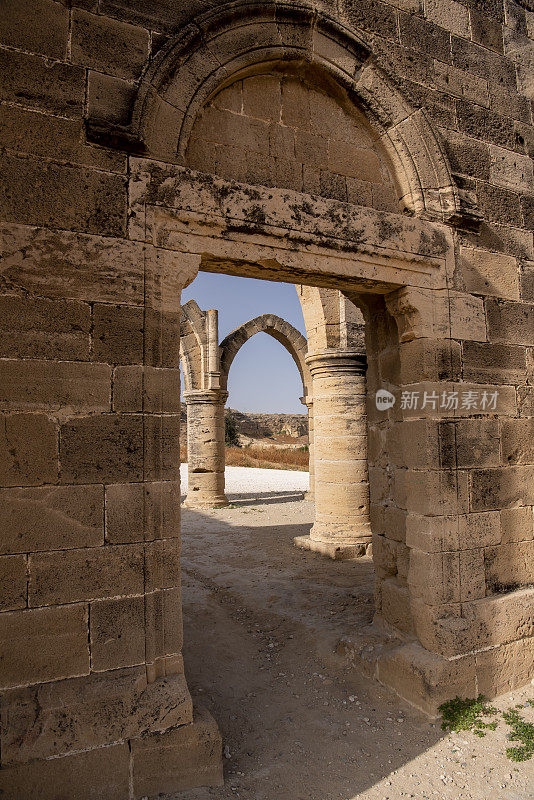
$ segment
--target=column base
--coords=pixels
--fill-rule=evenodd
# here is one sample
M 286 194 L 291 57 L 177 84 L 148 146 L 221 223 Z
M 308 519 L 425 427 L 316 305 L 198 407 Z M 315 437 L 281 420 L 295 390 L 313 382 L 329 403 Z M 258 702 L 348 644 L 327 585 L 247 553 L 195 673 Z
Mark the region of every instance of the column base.
M 347 560 L 359 558 L 366 556 L 370 543 L 363 542 L 351 544 L 321 541 L 313 539 L 309 536 L 303 536 L 295 537 L 293 541 L 296 547 L 312 551 L 320 554 L 335 560 Z
M 194 495 L 188 494 L 182 504 L 184 507 L 189 508 L 205 509 L 220 508 L 226 507 L 230 505 L 228 498 L 224 495 L 218 495 L 212 498 L 201 497 L 197 497 Z

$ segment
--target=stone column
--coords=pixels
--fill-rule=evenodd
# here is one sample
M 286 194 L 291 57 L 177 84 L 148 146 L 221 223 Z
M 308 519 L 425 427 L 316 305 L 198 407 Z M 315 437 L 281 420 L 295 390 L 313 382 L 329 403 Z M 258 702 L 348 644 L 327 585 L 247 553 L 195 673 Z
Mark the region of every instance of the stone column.
M 314 449 L 314 431 L 313 408 L 313 398 L 305 396 L 300 399 L 302 404 L 306 406 L 308 410 L 308 428 L 309 450 L 309 489 L 306 495 L 306 500 L 314 500 L 315 478 Z
M 229 393 L 220 389 L 186 391 L 183 396 L 187 406 L 188 487 L 188 493 L 184 504 L 188 507 L 203 508 L 222 507 L 229 504 L 224 491 L 225 481 L 224 406 Z
M 306 358 L 313 380 L 314 453 L 315 471 L 315 521 L 309 537 L 296 537 L 295 545 L 322 553 L 336 559 L 346 559 L 364 555 L 371 540 L 369 517 L 369 492 L 367 462 L 367 438 L 365 404 L 366 389 L 365 384 L 366 356 L 354 349 L 337 350 L 333 349 L 310 354 Z

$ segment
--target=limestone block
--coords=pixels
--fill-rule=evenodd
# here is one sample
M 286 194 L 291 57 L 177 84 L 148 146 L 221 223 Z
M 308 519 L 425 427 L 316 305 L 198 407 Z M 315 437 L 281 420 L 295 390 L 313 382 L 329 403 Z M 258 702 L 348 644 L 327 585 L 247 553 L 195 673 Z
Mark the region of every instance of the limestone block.
M 471 34 L 472 40 L 476 43 L 494 50 L 503 54 L 503 27 L 501 22 L 474 8 L 470 8 L 471 30 Z
M 485 218 L 489 221 L 503 225 L 508 224 L 519 228 L 523 225 L 522 210 L 522 203 L 517 194 L 511 190 L 489 184 L 480 184 L 477 193 L 479 204 L 479 208 Z M 500 143 L 505 147 L 512 146 L 508 126 L 512 122 L 502 117 L 497 118 L 501 126 L 506 122 L 506 135 Z
M 341 6 L 342 11 L 350 23 L 357 28 L 377 33 L 389 39 L 397 40 L 398 36 L 397 31 L 395 13 L 390 4 L 386 4 L 372 0 L 344 0 Z M 391 4 L 405 9 L 406 4 L 406 0 L 401 0 L 401 2 Z M 413 0 L 410 0 L 409 6 L 409 10 L 412 10 Z
M 428 20 L 457 35 L 469 38 L 470 32 L 470 27 L 469 12 L 467 8 L 454 0 L 424 0 L 424 6 L 425 16 Z
M 142 594 L 144 590 L 144 568 L 143 547 L 133 544 L 31 554 L 29 562 L 29 601 L 32 606 L 47 605 L 110 597 L 120 595 L 133 595 Z
M 76 419 L 61 426 L 60 435 L 60 452 L 62 481 L 66 483 L 113 483 L 127 481 L 140 481 L 143 477 L 143 418 L 139 415 L 121 415 L 111 414 Z
M 98 123 L 123 125 L 127 125 L 130 120 L 136 94 L 136 86 L 130 81 L 88 70 L 87 97 L 88 118 Z
M 429 652 L 416 643 L 408 643 L 380 657 L 378 664 L 378 679 L 387 686 L 394 689 L 399 695 L 426 713 L 437 717 L 439 705 L 455 696 L 466 697 L 477 697 L 477 688 L 475 678 L 475 658 L 471 656 L 450 661 L 442 657 Z
M 520 346 L 491 343 L 465 342 L 463 346 L 463 371 L 465 380 L 483 383 L 509 384 L 525 383 L 526 362 L 525 348 Z
M 221 756 L 222 742 L 216 723 L 207 711 L 197 708 L 194 717 L 193 724 L 170 729 L 164 733 L 146 736 L 132 741 L 134 799 L 139 800 L 144 797 L 153 797 L 161 793 L 167 794 L 182 791 L 202 785 L 222 785 L 223 781 Z
M 532 341 L 532 330 L 534 330 L 534 304 L 514 302 L 502 300 L 495 300 L 488 298 L 485 303 L 488 323 L 488 334 L 490 341 L 529 345 Z
M 458 380 L 460 373 L 460 343 L 453 341 L 436 341 L 428 339 L 418 339 L 401 343 L 399 350 L 400 370 L 400 384 L 411 384 L 422 380 L 451 381 Z
M 318 452 L 324 453 L 327 447 L 331 448 L 331 453 L 335 455 L 339 461 L 365 459 L 367 451 L 367 441 L 365 435 L 354 435 L 334 436 L 330 437 L 324 433 L 323 419 L 321 422 L 320 433 L 315 438 L 315 444 Z M 354 420 L 347 420 L 348 425 L 352 422 L 354 426 Z
M 2 111 L 2 116 L 0 120 L 0 142 L 7 148 L 17 153 L 31 154 L 47 158 L 53 153 L 55 159 L 113 172 L 124 173 L 126 168 L 126 156 L 119 152 L 83 143 L 85 139 L 81 120 L 61 118 L 34 111 L 11 107 L 4 105 Z
M 460 265 L 468 291 L 475 293 L 513 299 L 519 299 L 519 284 L 517 263 L 516 259 L 508 255 L 493 253 L 472 248 L 460 247 Z
M 396 505 L 413 514 L 432 514 L 436 516 L 466 513 L 468 509 L 468 489 L 466 472 L 449 470 L 433 471 L 397 470 L 395 474 L 394 496 Z
M 474 471 L 471 480 L 471 510 L 478 511 L 534 505 L 534 466 L 523 466 L 505 467 L 498 469 L 484 469 Z
M 410 592 L 406 587 L 399 585 L 398 581 L 394 579 L 387 579 L 381 583 L 381 609 L 380 616 L 388 623 L 404 633 L 413 634 L 413 624 L 410 606 Z
M 486 593 L 486 582 L 484 572 L 484 551 L 481 547 L 477 549 L 468 549 L 461 551 L 459 555 L 460 597 L 461 601 L 464 602 L 485 597 Z
M 458 468 L 480 467 L 495 467 L 500 465 L 500 429 L 499 422 L 495 419 L 470 419 L 458 421 L 454 426 L 456 443 L 456 464 Z M 454 467 L 454 463 L 448 466 Z
M 490 174 L 490 167 L 489 146 L 477 139 L 442 127 L 440 131 L 449 161 L 453 172 L 489 180 Z M 445 80 L 450 80 L 451 67 L 447 66 L 435 61 L 438 78 L 442 75 Z M 456 91 L 460 94 L 464 94 L 463 81 Z M 454 70 L 453 74 L 459 73 L 465 78 L 469 78 L 466 73 Z M 486 86 L 486 82 L 479 79 L 473 79 L 479 82 Z M 437 67 L 439 63 L 439 73 Z
M 22 762 L 31 758 L 42 758 L 77 750 L 96 747 L 139 736 L 148 731 L 163 731 L 170 726 L 190 723 L 192 716 L 191 701 L 183 674 L 175 674 L 147 684 L 145 667 L 141 666 L 57 682 L 40 686 L 13 690 L 4 694 L 2 710 L 4 729 L 2 742 L 3 760 L 8 763 Z
M 0 272 L 5 292 L 11 291 L 38 295 L 43 298 L 84 300 L 139 305 L 143 302 L 144 245 L 110 237 L 79 234 L 66 231 L 55 231 L 23 225 L 3 224 L 0 228 L 0 249 L 1 261 Z M 57 315 L 56 325 L 63 325 L 62 318 L 69 318 L 66 303 Z M 43 326 L 52 324 L 42 310 L 39 318 Z M 43 301 L 39 307 L 35 299 L 35 314 L 38 308 L 48 308 Z M 23 300 L 17 299 L 13 302 L 23 308 Z M 4 306 L 2 317 L 8 312 Z
M 29 552 L 98 546 L 104 543 L 103 515 L 104 511 L 104 491 L 102 486 L 68 486 L 64 487 L 13 488 L 0 490 L 0 529 L 2 533 L 0 544 L 0 553 L 25 553 Z
M 504 544 L 486 549 L 484 555 L 484 561 L 486 576 L 486 583 L 489 591 L 496 592 L 510 591 L 534 583 L 534 540 Z
M 149 41 L 149 32 L 144 29 L 100 15 L 90 14 L 83 10 L 74 9 L 72 17 L 71 52 L 72 62 L 108 74 L 127 79 L 135 79 L 139 77 L 143 66 L 148 57 Z
M 82 166 L 72 166 L 54 162 L 37 161 L 4 153 L 0 160 L 0 205 L 3 221 L 60 228 L 101 235 L 120 236 L 125 234 L 126 227 L 127 199 L 125 180 L 123 176 L 90 169 Z M 27 191 L 27 186 L 32 186 L 32 192 Z M 58 186 L 64 187 L 63 191 L 57 191 Z
M 44 414 L 0 414 L 0 485 L 6 486 L 37 485 L 57 482 L 58 476 L 57 431 L 55 425 Z
M 153 415 L 145 417 L 144 435 L 145 477 L 148 481 L 171 480 L 177 480 L 179 475 L 179 450 L 180 428 L 180 415 L 167 414 L 160 416 Z
M 501 531 L 501 540 L 503 544 L 511 542 L 529 541 L 534 539 L 534 518 L 533 514 L 534 510 L 530 507 L 519 508 L 503 509 L 500 511 Z
M 0 53 L 0 98 L 5 101 L 20 104 L 21 100 L 26 108 L 30 108 L 71 118 L 80 118 L 83 112 L 84 92 L 84 73 L 83 68 L 55 61 L 51 63 L 42 57 L 2 49 Z
M 115 484 L 106 487 L 106 540 L 115 544 L 174 537 L 179 537 L 180 511 L 180 500 L 179 485 L 175 482 L 154 482 L 150 483 Z
M 38 797 L 42 800 L 56 800 L 60 797 L 78 798 L 95 796 L 94 791 L 105 790 L 107 800 L 124 800 L 129 791 L 129 768 L 130 756 L 128 743 L 124 743 L 55 759 L 45 760 L 35 760 L 24 764 L 3 768 L 0 772 L 0 789 L 6 797 L 21 798 Z M 76 795 L 72 794 L 75 786 Z
M 3 5 L 0 23 L 0 39 L 4 45 L 43 55 L 61 60 L 65 57 L 69 24 L 69 17 L 67 9 L 61 5 L 50 0 L 7 0 Z
M 456 516 L 424 516 L 409 514 L 406 519 L 406 542 L 409 547 L 416 548 L 428 553 L 445 551 L 468 550 L 498 544 L 501 540 L 501 530 L 499 513 L 495 511 L 481 513 L 473 513 Z
M 143 309 L 134 307 L 103 304 L 95 304 L 93 315 L 93 348 L 95 360 L 118 364 L 142 363 L 143 355 Z
M 102 412 L 109 411 L 111 406 L 111 368 L 106 365 L 64 361 L 58 362 L 31 360 L 0 359 L 0 408 L 4 410 L 46 410 L 50 413 L 55 410 L 61 410 L 62 414 L 76 412 Z
M 515 190 L 531 194 L 534 190 L 534 175 L 532 159 L 527 155 L 523 155 L 500 147 L 490 146 L 491 166 L 491 180 L 494 184 Z
M 397 572 L 397 543 L 392 541 L 388 537 L 381 535 L 377 535 L 373 530 L 373 537 L 372 541 L 373 551 L 373 563 L 376 570 L 380 570 L 382 577 L 389 576 L 395 576 Z
M 502 436 L 502 461 L 504 465 L 534 465 L 534 418 L 525 419 L 503 420 L 501 424 Z
M 534 642 L 530 637 L 483 652 L 477 653 L 476 660 L 477 683 L 479 692 L 488 697 L 497 696 L 512 691 L 529 683 L 532 673 L 532 667 L 534 651 Z
M 86 610 L 82 604 L 57 607 L 8 612 L 0 615 L 0 630 L 2 642 L 10 642 L 10 646 L 2 648 L 0 655 L 0 687 L 13 687 L 60 679 L 66 677 L 89 674 L 89 655 Z
M 488 85 L 485 79 L 473 75 L 443 62 L 434 60 L 434 81 L 436 88 L 448 95 L 455 95 L 483 106 L 489 106 Z M 472 174 L 478 177 L 483 177 L 474 171 L 474 164 L 468 169 L 467 174 Z M 488 173 L 489 171 L 489 157 L 488 159 Z M 463 157 L 465 160 L 466 154 Z
M 90 606 L 90 636 L 91 666 L 93 671 L 100 671 L 144 663 L 145 655 L 145 633 L 144 629 L 145 621 L 144 615 L 145 605 L 144 596 L 112 599 L 93 602 Z
M 27 583 L 27 566 L 26 557 L 21 555 L 7 555 L 5 556 L 0 556 L 0 611 L 9 611 L 26 607 Z
M 497 84 L 508 87 L 513 91 L 517 89 L 514 65 L 509 59 L 503 57 L 499 54 L 471 42 L 464 38 L 452 37 L 452 52 L 454 65 L 479 77 L 486 78 Z
M 328 148 L 328 167 L 331 172 L 341 174 L 353 178 L 373 183 L 382 183 L 381 163 L 377 155 L 371 150 L 358 147 L 351 143 L 330 140 Z
M 412 548 L 410 555 L 408 581 L 411 596 L 420 598 L 425 602 L 431 605 L 436 605 L 446 603 L 458 603 L 460 599 L 459 552 L 426 553 Z
M 148 591 L 179 586 L 181 580 L 180 557 L 180 542 L 178 538 L 162 539 L 146 544 L 145 549 L 145 590 Z
M 451 39 L 450 34 L 442 28 L 430 22 L 427 22 L 416 15 L 400 14 L 400 32 L 401 44 L 406 47 L 431 55 L 443 62 L 451 63 Z
M 473 638 L 472 648 L 482 649 L 486 646 L 504 644 L 517 640 L 534 636 L 534 589 L 529 588 L 502 595 L 496 595 L 464 604 L 461 610 L 467 624 L 467 631 Z
M 113 369 L 113 411 L 120 412 L 143 411 L 143 398 L 144 370 L 143 365 L 136 365 L 120 366 Z
M 88 304 L 76 302 L 65 302 L 57 300 L 47 300 L 16 296 L 1 296 L 0 301 L 0 357 L 31 358 L 88 360 L 90 349 L 90 308 Z
M 148 593 L 145 597 L 145 618 L 151 622 L 146 629 L 145 651 L 147 664 L 153 663 L 165 656 L 172 656 L 180 653 L 183 642 L 181 606 L 181 595 L 179 589 L 167 589 Z
M 144 341 L 145 348 L 144 353 L 145 364 L 155 367 L 179 369 L 179 314 L 171 312 L 157 313 L 148 309 L 145 316 Z

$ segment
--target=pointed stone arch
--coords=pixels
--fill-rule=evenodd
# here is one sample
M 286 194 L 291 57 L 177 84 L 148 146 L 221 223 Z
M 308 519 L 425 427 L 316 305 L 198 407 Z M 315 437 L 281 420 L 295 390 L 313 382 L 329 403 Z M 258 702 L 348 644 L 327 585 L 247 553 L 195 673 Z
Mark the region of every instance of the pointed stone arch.
M 282 344 L 292 357 L 299 371 L 303 385 L 303 397 L 311 395 L 311 376 L 305 360 L 307 352 L 307 342 L 305 337 L 289 323 L 276 315 L 265 314 L 248 321 L 233 331 L 221 342 L 220 349 L 221 379 L 221 388 L 227 388 L 229 370 L 237 354 L 243 345 L 253 336 L 258 333 L 266 333 Z
M 461 217 L 460 199 L 444 149 L 424 110 L 413 108 L 373 57 L 371 49 L 360 33 L 305 2 L 296 5 L 286 0 L 238 0 L 217 7 L 196 17 L 162 48 L 148 67 L 138 88 L 129 125 L 110 128 L 95 118 L 88 121 L 89 134 L 94 138 L 105 137 L 150 157 L 182 164 L 194 121 L 210 97 L 232 82 L 269 64 L 284 62 L 311 64 L 332 82 L 344 88 L 356 105 L 362 109 L 381 142 L 391 162 L 401 203 L 408 212 L 431 218 L 454 221 Z
M 207 344 L 205 334 L 204 312 L 202 312 L 195 300 L 190 300 L 182 306 L 180 330 L 180 358 L 184 379 L 185 391 L 204 388 L 204 370 L 205 355 Z

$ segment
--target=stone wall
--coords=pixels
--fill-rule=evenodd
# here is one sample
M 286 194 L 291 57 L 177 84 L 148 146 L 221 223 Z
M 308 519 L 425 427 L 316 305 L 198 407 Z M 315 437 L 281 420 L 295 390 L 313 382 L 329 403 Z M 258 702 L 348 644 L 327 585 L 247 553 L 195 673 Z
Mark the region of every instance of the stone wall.
M 37 793 L 45 800 L 69 789 L 75 776 L 81 798 L 105 788 L 107 800 L 138 798 L 220 779 L 220 741 L 210 718 L 193 716 L 181 658 L 178 519 L 179 351 L 180 289 L 193 279 L 205 250 L 182 250 L 151 230 L 139 207 L 172 207 L 173 195 L 165 181 L 194 182 L 188 205 L 212 200 L 201 174 L 165 173 L 160 163 L 146 168 L 155 178 L 144 185 L 139 155 L 178 165 L 186 160 L 177 143 L 187 130 L 183 100 L 202 86 L 210 100 L 198 123 L 211 143 L 215 137 L 205 126 L 215 112 L 274 138 L 258 147 L 263 160 L 230 156 L 227 127 L 216 132 L 215 162 L 196 164 L 263 185 L 292 187 L 315 151 L 325 164 L 302 189 L 375 205 L 382 188 L 388 197 L 387 158 L 406 209 L 421 221 L 360 209 L 357 228 L 350 205 L 297 197 L 290 188 L 275 201 L 294 237 L 285 236 L 287 266 L 267 258 L 203 261 L 203 267 L 299 281 L 306 272 L 336 289 L 364 268 L 355 255 L 352 272 L 338 268 L 344 246 L 349 253 L 404 249 L 421 260 L 443 255 L 452 240 L 456 261 L 431 299 L 410 293 L 366 306 L 369 354 L 374 363 L 373 381 L 404 387 L 427 381 L 498 387 L 502 404 L 496 412 L 443 420 L 430 413 L 420 419 L 371 417 L 371 506 L 381 619 L 415 639 L 380 668 L 380 678 L 429 711 L 444 693 L 498 693 L 531 678 L 532 624 L 534 461 L 532 449 L 534 272 L 533 83 L 534 13 L 531 4 L 497 0 L 316 0 L 315 9 L 341 20 L 335 31 L 357 30 L 351 51 L 335 42 L 322 61 L 352 71 L 351 89 L 333 90 L 323 120 L 351 95 L 381 127 L 382 151 L 358 137 L 362 161 L 333 152 L 333 126 L 280 166 L 289 139 L 290 147 L 318 130 L 282 123 L 285 87 L 310 108 L 324 102 L 325 84 L 308 91 L 309 71 L 281 79 L 282 124 L 253 116 L 253 87 L 277 86 L 277 78 L 240 75 L 242 106 L 216 109 L 221 85 L 236 83 L 221 67 L 232 31 L 219 47 L 207 22 L 185 29 L 192 16 L 221 6 L 219 2 L 162 0 L 4 0 L 0 20 L 0 208 L 2 260 L 0 270 L 0 491 L 2 601 L 0 638 L 10 643 L 0 658 L 3 720 L 0 790 L 17 800 Z M 235 207 L 224 213 L 234 226 L 219 236 L 228 245 L 253 220 L 256 249 L 274 232 L 268 198 L 255 189 L 266 205 L 244 221 Z M 277 33 L 294 62 L 295 46 L 311 59 L 312 25 L 321 17 L 311 12 L 297 27 L 278 16 Z M 204 52 L 165 76 L 153 60 L 178 34 Z M 259 37 L 270 43 L 273 13 L 250 32 L 249 62 Z M 144 81 L 136 109 L 150 108 L 150 121 L 135 128 L 130 115 L 141 74 Z M 450 188 L 439 145 L 434 145 L 426 120 L 436 127 L 455 180 Z M 328 280 L 312 258 L 329 246 Z M 384 291 L 387 283 L 366 271 L 367 289 Z M 219 209 L 235 191 L 235 184 L 220 185 Z M 302 230 L 319 207 L 318 236 Z M 407 172 L 420 194 L 406 192 L 401 165 Z M 209 86 L 203 70 L 219 76 L 221 84 Z M 251 189 L 241 204 L 251 212 Z

